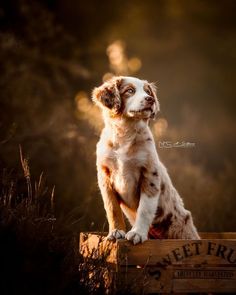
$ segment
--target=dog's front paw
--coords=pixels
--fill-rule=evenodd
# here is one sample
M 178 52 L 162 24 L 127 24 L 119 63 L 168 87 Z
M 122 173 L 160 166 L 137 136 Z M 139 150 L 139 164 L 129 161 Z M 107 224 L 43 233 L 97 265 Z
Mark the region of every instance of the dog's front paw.
M 107 237 L 107 240 L 114 241 L 112 240 L 123 239 L 125 238 L 125 232 L 122 230 L 115 229 L 110 232 L 109 233 Z
M 125 236 L 126 239 L 132 242 L 133 242 L 134 246 L 135 245 L 139 243 L 142 243 L 147 240 L 147 234 L 145 234 L 141 232 L 134 229 L 135 230 L 130 230 Z

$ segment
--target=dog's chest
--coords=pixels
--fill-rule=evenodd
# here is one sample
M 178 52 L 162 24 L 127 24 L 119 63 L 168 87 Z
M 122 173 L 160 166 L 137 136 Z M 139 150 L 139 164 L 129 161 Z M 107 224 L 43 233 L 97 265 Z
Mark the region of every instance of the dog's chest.
M 146 160 L 146 153 L 139 151 L 131 155 L 129 154 L 128 149 L 122 148 L 112 152 L 112 156 L 110 159 L 110 164 L 112 167 L 111 180 L 110 178 L 112 184 L 115 189 L 119 194 L 124 201 L 125 202 L 132 207 L 133 204 L 136 203 L 134 199 L 137 199 L 139 191 L 139 183 L 141 168 L 144 164 Z

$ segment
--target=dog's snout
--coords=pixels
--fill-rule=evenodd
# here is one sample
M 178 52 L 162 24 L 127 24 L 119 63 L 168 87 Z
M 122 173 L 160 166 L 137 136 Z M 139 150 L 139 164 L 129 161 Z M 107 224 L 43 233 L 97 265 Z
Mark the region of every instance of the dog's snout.
M 145 101 L 149 103 L 149 104 L 153 104 L 155 101 L 153 97 L 149 96 L 147 96 L 146 98 L 145 96 Z

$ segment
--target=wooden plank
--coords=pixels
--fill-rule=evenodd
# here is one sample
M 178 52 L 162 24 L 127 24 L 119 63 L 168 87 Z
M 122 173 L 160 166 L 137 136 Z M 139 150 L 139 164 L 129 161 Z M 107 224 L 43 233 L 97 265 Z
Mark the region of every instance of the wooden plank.
M 199 232 L 199 234 L 202 240 L 203 239 L 225 239 L 236 240 L 236 232 L 219 232 L 221 233 L 217 232 Z
M 209 267 L 205 268 L 198 268 L 200 269 L 188 268 L 184 269 L 184 268 L 175 269 L 173 273 L 173 287 L 172 292 L 192 292 L 193 289 L 196 292 L 215 292 L 219 293 L 230 292 L 236 292 L 236 268 L 228 267 Z
M 85 262 L 93 263 L 93 259 L 99 260 L 98 266 L 108 262 L 112 267 L 110 269 L 111 279 L 107 280 L 107 285 L 113 286 L 114 281 L 116 286 L 127 287 L 131 293 L 140 292 L 141 288 L 145 293 L 162 293 L 213 292 L 231 292 L 236 293 L 236 246 L 235 233 L 202 233 L 202 240 L 149 240 L 139 245 L 135 245 L 125 240 L 121 240 L 114 242 L 107 241 L 104 234 L 90 233 L 81 233 L 80 238 L 80 252 L 85 258 Z
M 85 256 L 89 256 L 95 259 L 102 255 L 107 257 L 107 261 L 111 263 L 117 263 L 121 265 L 144 265 L 148 263 L 150 265 L 163 265 L 163 266 L 171 264 L 199 264 L 203 265 L 207 264 L 216 265 L 220 264 L 225 265 L 236 265 L 236 241 L 232 240 L 216 239 L 211 240 L 207 239 L 199 240 L 149 240 L 139 245 L 135 245 L 125 240 L 120 240 L 116 242 L 110 242 L 106 240 L 104 235 L 100 235 L 88 233 L 81 233 L 80 238 L 80 253 Z
M 201 239 L 236 239 L 236 232 L 199 232 Z M 83 232 L 80 234 L 84 235 L 88 235 L 86 234 L 92 235 L 96 235 L 104 237 L 106 237 L 108 233 L 106 232 Z
M 79 252 L 85 257 L 92 259 L 102 259 L 107 262 L 110 263 L 117 264 L 117 243 L 112 243 L 114 242 L 107 241 L 104 235 L 89 233 L 80 233 L 80 243 Z
M 235 293 L 236 292 L 235 281 L 219 280 L 208 280 L 204 281 L 200 280 L 189 280 L 185 279 L 187 280 L 182 280 L 177 282 L 173 280 L 173 286 L 172 292 L 176 293 L 185 292 L 183 293 L 194 292 L 204 292 L 209 294 L 209 292 L 224 293 Z
M 161 266 L 180 264 L 195 264 L 204 265 L 208 264 L 215 265 L 236 265 L 236 242 L 231 240 L 149 240 L 139 245 L 133 245 L 129 242 L 124 240 L 117 241 L 118 251 L 118 260 L 120 265 L 144 265 L 148 263 L 148 265 L 163 265 Z
M 107 261 L 111 263 L 117 263 L 121 265 L 144 265 L 148 263 L 150 265 L 160 265 L 165 266 L 171 264 L 199 264 L 203 265 L 207 264 L 216 265 L 220 264 L 225 265 L 236 265 L 236 241 L 232 240 L 217 239 L 209 240 L 210 239 L 198 240 L 149 240 L 139 245 L 135 245 L 125 240 L 120 240 L 116 242 L 112 242 L 106 241 L 105 236 L 101 235 L 86 233 L 81 233 L 80 240 L 80 250 L 81 254 L 95 259 L 102 256 L 102 255 L 107 257 Z
M 171 267 L 164 269 L 146 266 L 144 269 L 139 269 L 132 267 L 127 268 L 123 267 L 120 272 L 120 278 L 122 287 L 134 292 L 137 290 L 141 290 L 145 293 L 169 293 L 173 292 L 176 293 L 207 292 L 236 292 L 236 269 L 229 267 L 224 271 L 221 267 L 207 268 L 188 268 L 186 269 Z
M 120 270 L 119 274 L 120 286 L 123 286 L 123 289 L 127 289 L 133 294 L 140 294 L 144 293 L 145 294 L 161 292 L 162 293 L 170 293 L 172 289 L 171 280 L 173 276 L 173 270 L 169 268 L 165 270 L 161 269 L 157 270 L 156 268 L 154 269 L 151 267 L 147 266 L 143 268 L 131 267 L 126 268 L 122 267 Z M 159 278 L 161 273 L 161 279 Z

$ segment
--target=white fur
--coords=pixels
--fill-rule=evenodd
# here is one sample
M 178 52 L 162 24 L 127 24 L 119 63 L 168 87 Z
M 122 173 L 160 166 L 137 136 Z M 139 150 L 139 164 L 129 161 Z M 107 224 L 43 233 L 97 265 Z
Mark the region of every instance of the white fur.
M 125 232 L 122 230 L 115 229 L 111 231 L 107 237 L 108 240 L 112 240 L 121 239 L 125 238 Z
M 165 238 L 177 238 L 198 239 L 199 237 L 192 220 L 191 213 L 184 208 L 183 202 L 175 188 L 173 186 L 166 169 L 159 159 L 156 149 L 153 137 L 148 125 L 149 118 L 156 114 L 159 109 L 159 104 L 153 86 L 146 81 L 131 77 L 117 77 L 105 83 L 100 87 L 95 89 L 93 93 L 93 100 L 102 108 L 105 125 L 99 141 L 97 145 L 97 159 L 98 181 L 105 207 L 109 224 L 109 230 L 108 239 L 114 239 L 125 238 L 136 244 L 145 241 L 148 237 L 148 232 L 156 226 L 163 227 L 163 233 Z M 125 214 L 132 226 L 131 230 L 125 235 L 125 225 L 122 212 Z M 148 104 L 145 98 L 150 95 L 147 85 L 152 91 L 152 96 L 154 100 L 152 105 Z M 107 102 L 109 107 L 103 104 L 105 99 L 110 99 L 111 105 Z M 127 92 L 130 87 L 135 89 L 134 93 Z M 159 206 L 161 214 L 155 214 Z M 112 102 L 117 105 L 112 106 Z
M 151 198 L 146 195 L 145 193 L 141 193 L 136 219 L 133 225 L 131 230 L 125 236 L 127 240 L 131 240 L 135 244 L 142 242 L 143 242 L 149 238 L 147 236 L 149 228 L 155 216 L 156 209 L 158 205 L 159 195 L 159 194 Z
M 144 90 L 143 86 L 145 82 L 141 80 L 133 77 L 127 77 L 124 79 L 125 83 L 130 83 L 135 84 L 136 88 L 136 91 L 134 95 L 128 100 L 123 113 L 130 117 L 135 117 L 136 113 L 136 112 L 143 111 L 141 110 L 145 107 L 146 101 L 145 103 L 145 98 L 147 94 Z M 143 119 L 145 117 L 149 118 L 150 116 L 150 112 L 152 111 L 144 111 L 142 115 Z M 159 104 L 157 100 L 156 99 L 156 104 L 153 106 L 155 114 L 159 109 Z

